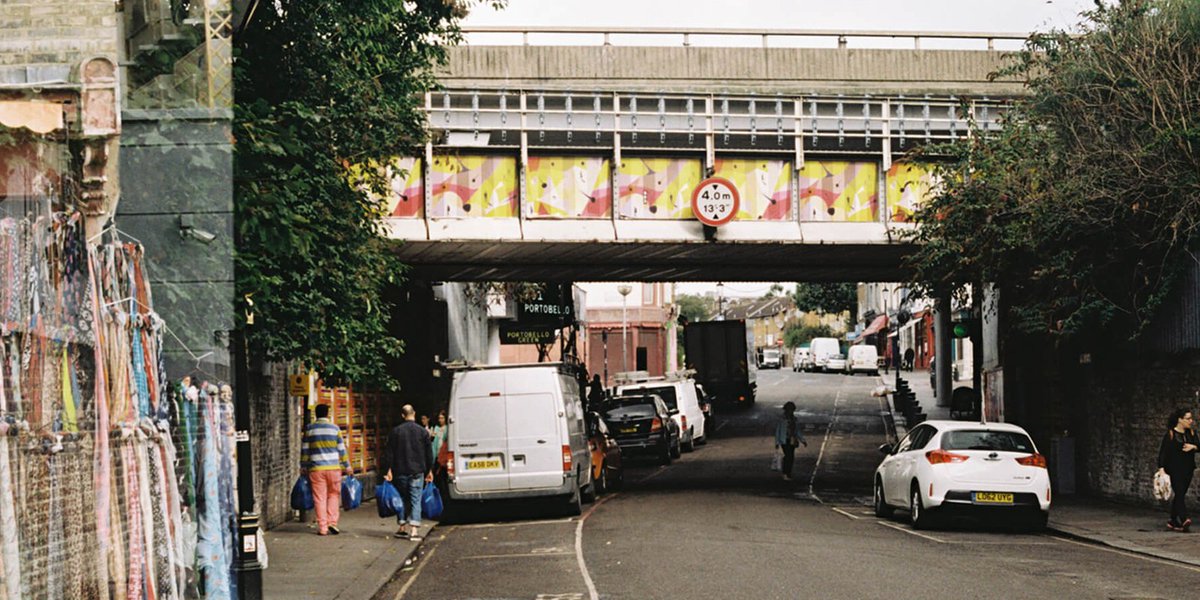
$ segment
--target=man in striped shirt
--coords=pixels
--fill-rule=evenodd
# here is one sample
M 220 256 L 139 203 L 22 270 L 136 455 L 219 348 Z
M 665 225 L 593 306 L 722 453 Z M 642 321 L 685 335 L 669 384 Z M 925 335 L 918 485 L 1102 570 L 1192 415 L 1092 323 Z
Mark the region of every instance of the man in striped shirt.
M 301 470 L 309 479 L 312 489 L 319 535 L 339 534 L 338 525 L 342 471 L 349 477 L 353 474 L 339 427 L 328 418 L 330 407 L 322 403 L 315 408 L 316 421 L 305 427 L 302 441 Z

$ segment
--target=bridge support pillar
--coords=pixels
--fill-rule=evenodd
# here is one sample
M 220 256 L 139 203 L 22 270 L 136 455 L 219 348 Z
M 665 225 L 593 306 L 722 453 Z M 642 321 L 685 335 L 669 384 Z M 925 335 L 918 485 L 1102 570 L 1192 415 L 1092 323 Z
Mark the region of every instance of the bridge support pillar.
M 938 294 L 935 301 L 935 325 L 934 329 L 935 341 L 935 393 L 937 406 L 949 406 L 952 391 L 953 359 L 951 355 L 951 337 L 952 333 L 951 316 L 951 299 L 949 290 Z

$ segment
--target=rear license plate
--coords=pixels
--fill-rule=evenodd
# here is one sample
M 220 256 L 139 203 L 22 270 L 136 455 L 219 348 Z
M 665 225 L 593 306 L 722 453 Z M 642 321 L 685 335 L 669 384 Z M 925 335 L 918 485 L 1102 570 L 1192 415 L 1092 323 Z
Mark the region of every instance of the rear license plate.
M 620 433 L 627 434 L 634 433 L 638 432 L 636 427 L 628 427 L 626 428 L 622 428 L 620 429 Z
M 488 459 L 484 460 L 470 460 L 466 462 L 466 470 L 475 470 L 498 469 L 501 467 L 501 461 L 498 459 Z
M 984 504 L 1006 504 L 1011 505 L 1014 501 L 1014 495 L 1010 493 L 976 492 L 974 495 L 974 502 Z

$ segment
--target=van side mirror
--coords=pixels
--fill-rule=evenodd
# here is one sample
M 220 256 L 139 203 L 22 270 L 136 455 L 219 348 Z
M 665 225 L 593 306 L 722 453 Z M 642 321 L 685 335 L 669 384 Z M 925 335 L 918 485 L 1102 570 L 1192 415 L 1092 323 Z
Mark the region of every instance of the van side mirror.
M 887 443 L 883 443 L 885 444 L 880 445 L 878 449 L 881 453 L 886 455 L 893 453 L 894 445 Z
M 678 415 L 680 412 L 678 408 L 673 408 L 668 411 L 670 416 Z

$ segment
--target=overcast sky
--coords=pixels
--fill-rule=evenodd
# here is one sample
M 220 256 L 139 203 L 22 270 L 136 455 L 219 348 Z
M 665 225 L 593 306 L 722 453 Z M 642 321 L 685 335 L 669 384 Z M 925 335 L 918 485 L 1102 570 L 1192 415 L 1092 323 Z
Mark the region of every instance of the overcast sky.
M 1092 0 L 838 0 L 832 1 L 790 0 L 576 0 L 509 0 L 507 8 L 497 12 L 486 6 L 476 6 L 464 25 L 525 25 L 655 27 L 721 27 L 732 28 L 973 31 L 1026 33 L 1054 28 L 1068 28 L 1078 21 L 1077 13 L 1092 6 Z

